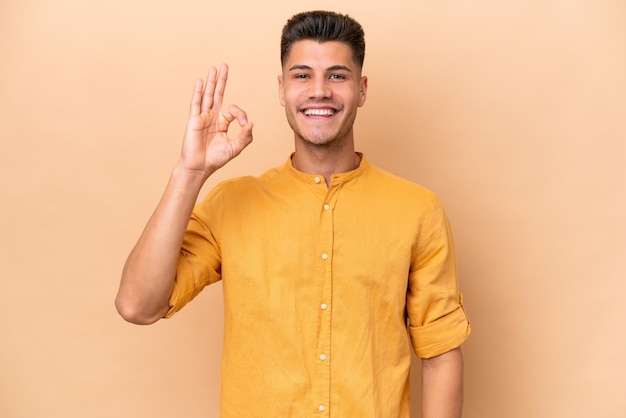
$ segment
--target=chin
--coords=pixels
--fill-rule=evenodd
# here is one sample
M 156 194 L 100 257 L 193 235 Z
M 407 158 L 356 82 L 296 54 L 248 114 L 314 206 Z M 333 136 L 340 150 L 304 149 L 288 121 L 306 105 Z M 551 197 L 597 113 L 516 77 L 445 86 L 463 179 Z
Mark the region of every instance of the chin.
M 332 129 L 332 127 L 328 126 L 320 128 L 321 127 L 299 126 L 294 123 L 290 123 L 291 127 L 294 132 L 296 140 L 306 145 L 322 147 L 336 145 L 345 141 L 341 140 L 348 137 L 349 132 L 343 132 L 337 129 Z
M 316 136 L 299 136 L 300 140 L 305 143 L 316 146 L 327 146 L 338 142 L 336 136 L 328 136 L 324 137 Z
M 294 129 L 295 137 L 302 142 L 311 144 L 316 145 L 322 145 L 335 141 L 336 136 L 331 133 L 320 132 L 316 130 L 312 130 Z

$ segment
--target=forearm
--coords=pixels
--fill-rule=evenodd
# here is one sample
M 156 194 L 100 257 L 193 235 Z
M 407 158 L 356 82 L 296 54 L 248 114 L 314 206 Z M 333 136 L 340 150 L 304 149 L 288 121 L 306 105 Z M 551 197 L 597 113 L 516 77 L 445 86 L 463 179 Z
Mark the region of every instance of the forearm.
M 116 306 L 121 316 L 129 322 L 144 324 L 152 323 L 163 317 L 169 308 L 168 302 L 174 283 L 177 263 L 183 238 L 193 207 L 206 176 L 197 175 L 176 167 L 173 171 L 162 197 L 138 241 L 129 256 L 124 266 L 119 290 L 116 300 Z
M 462 413 L 463 393 L 463 361 L 461 349 L 457 348 L 434 358 L 422 360 L 422 418 L 460 418 Z

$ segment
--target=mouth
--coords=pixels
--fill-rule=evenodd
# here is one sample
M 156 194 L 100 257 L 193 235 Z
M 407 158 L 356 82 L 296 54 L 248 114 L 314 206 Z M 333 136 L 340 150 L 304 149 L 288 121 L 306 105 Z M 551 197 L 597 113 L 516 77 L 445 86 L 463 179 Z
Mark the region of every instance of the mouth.
M 334 116 L 337 112 L 337 110 L 333 108 L 306 108 L 301 111 L 306 117 L 315 118 L 328 118 Z

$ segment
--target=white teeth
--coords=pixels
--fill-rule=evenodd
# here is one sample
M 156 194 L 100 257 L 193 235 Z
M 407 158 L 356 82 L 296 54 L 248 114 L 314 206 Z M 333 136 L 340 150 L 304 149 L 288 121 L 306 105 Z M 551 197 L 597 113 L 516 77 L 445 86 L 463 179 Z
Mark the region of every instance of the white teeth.
M 304 114 L 308 116 L 331 116 L 336 112 L 332 109 L 304 109 Z

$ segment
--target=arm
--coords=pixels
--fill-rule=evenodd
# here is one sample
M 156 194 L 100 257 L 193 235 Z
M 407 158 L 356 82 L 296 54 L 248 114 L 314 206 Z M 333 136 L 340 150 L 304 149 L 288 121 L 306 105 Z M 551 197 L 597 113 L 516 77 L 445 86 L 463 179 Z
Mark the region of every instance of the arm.
M 117 310 L 125 320 L 139 324 L 148 324 L 158 321 L 169 309 L 169 300 L 174 284 L 177 262 L 183 238 L 192 210 L 202 186 L 210 175 L 240 153 L 252 140 L 252 123 L 248 122 L 246 112 L 235 106 L 231 106 L 225 111 L 220 111 L 228 74 L 228 66 L 222 65 L 219 70 L 210 68 L 205 88 L 202 80 L 196 81 L 190 107 L 190 114 L 186 129 L 180 158 L 173 171 L 162 197 L 139 239 L 129 256 L 123 269 L 119 290 L 115 302 Z M 240 135 L 232 140 L 227 137 L 228 127 L 235 119 L 242 128 Z
M 463 360 L 460 347 L 435 357 L 422 360 L 422 418 L 461 418 L 463 395 Z

